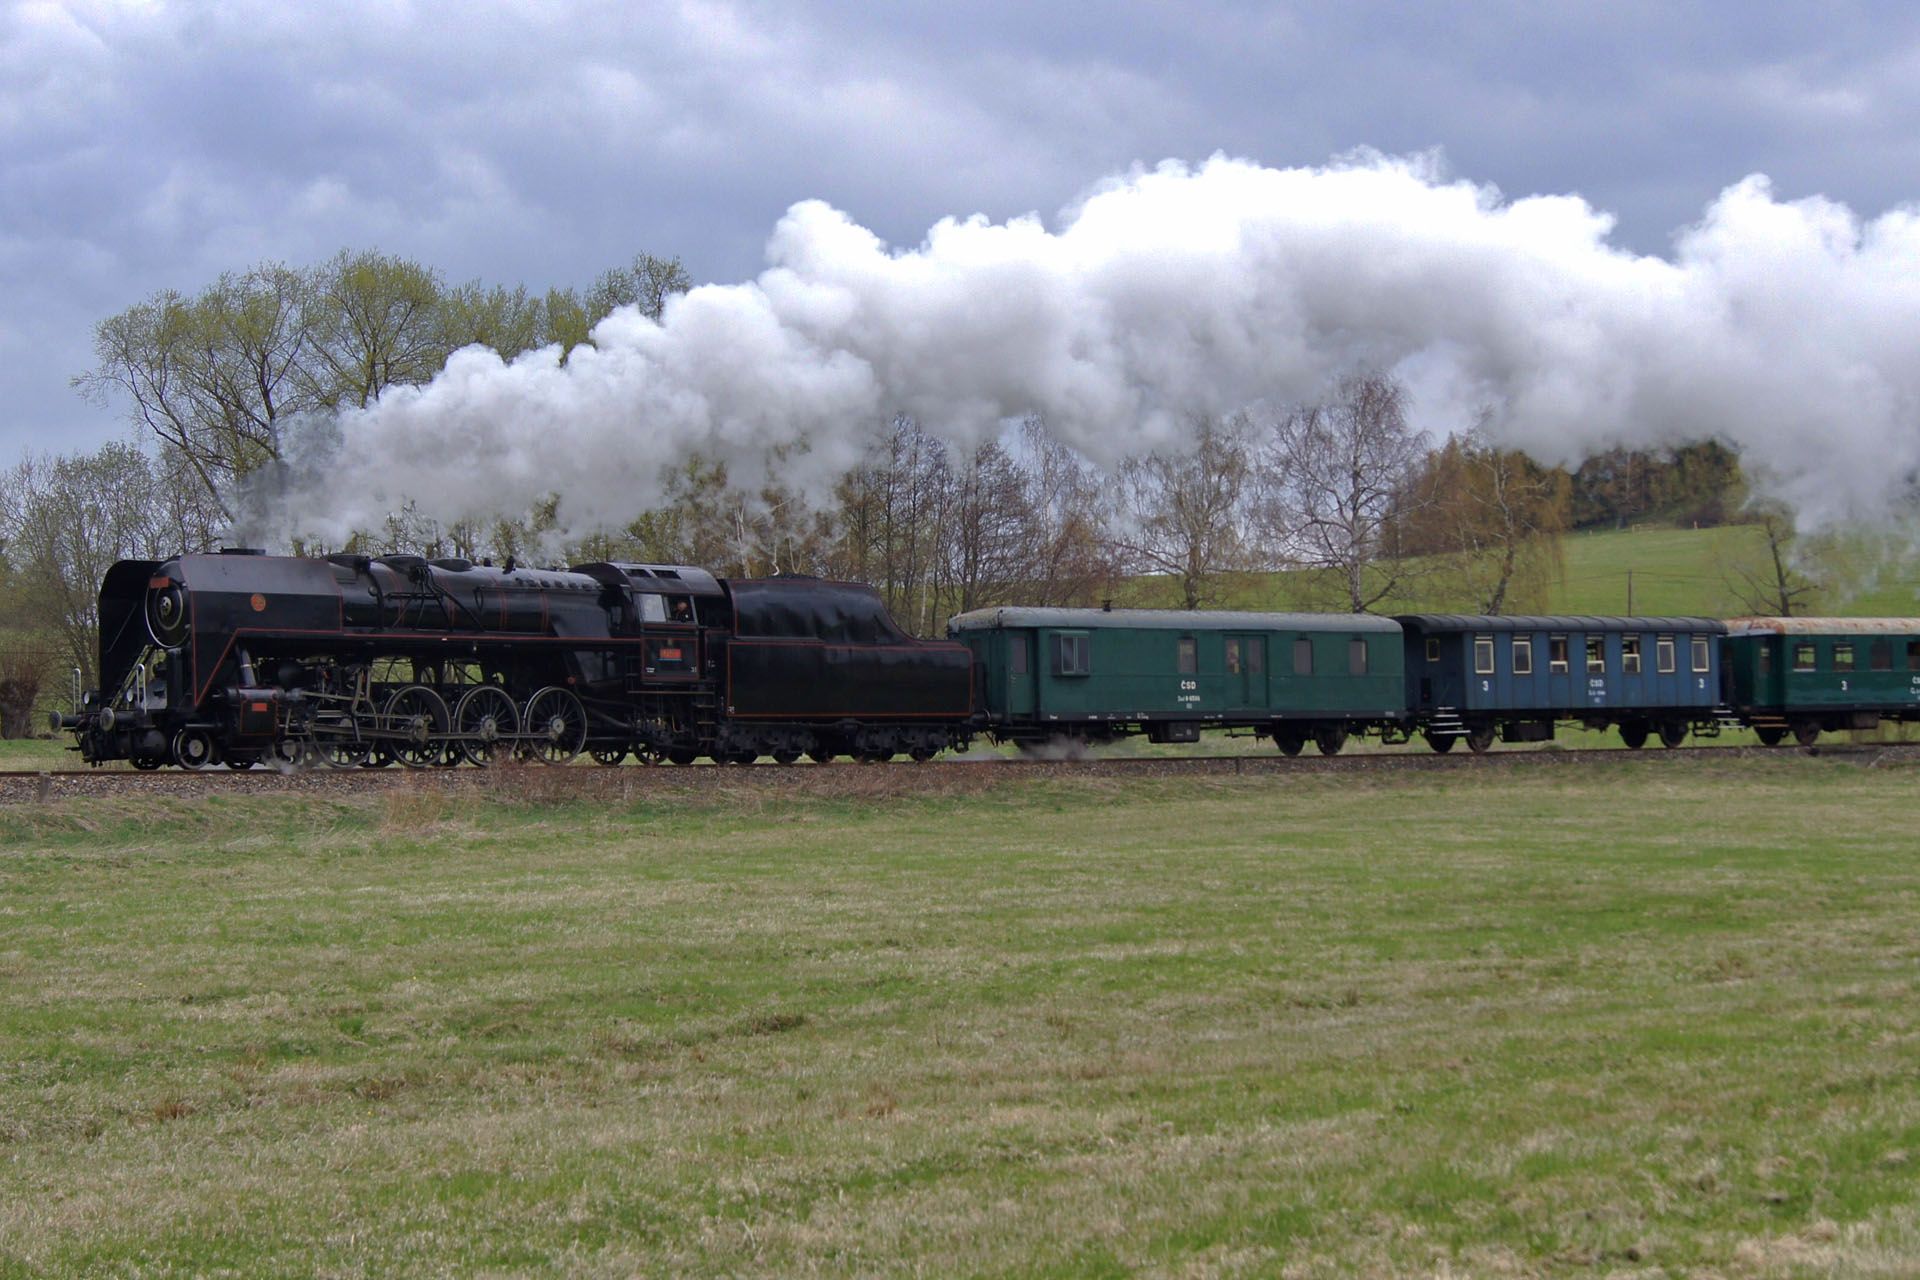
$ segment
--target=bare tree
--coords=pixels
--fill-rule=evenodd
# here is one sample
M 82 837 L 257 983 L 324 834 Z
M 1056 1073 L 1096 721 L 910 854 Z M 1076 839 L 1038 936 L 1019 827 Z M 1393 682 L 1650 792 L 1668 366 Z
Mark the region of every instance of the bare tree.
M 1020 440 L 1024 477 L 1021 593 L 1023 602 L 1045 606 L 1089 605 L 1109 591 L 1122 570 L 1107 532 L 1117 515 L 1112 484 L 1072 448 L 1052 435 L 1039 417 L 1029 417 L 1022 425 Z
M 1797 532 L 1791 513 L 1779 505 L 1761 504 L 1754 509 L 1753 524 L 1760 533 L 1763 545 L 1756 556 L 1733 559 L 1723 573 L 1743 608 L 1756 615 L 1786 617 L 1805 612 L 1821 589 L 1821 584 L 1808 577 L 1799 564 L 1802 558 L 1796 548 Z
M 1477 432 L 1448 440 L 1444 446 L 1427 454 L 1409 485 L 1389 543 L 1396 554 L 1421 556 L 1434 568 L 1435 586 L 1465 598 L 1470 611 L 1488 614 L 1508 613 L 1517 598 L 1531 602 L 1543 598 L 1551 581 L 1563 568 L 1563 537 L 1568 515 L 1570 478 L 1559 468 L 1544 468 L 1519 451 L 1498 448 Z
M 1027 533 L 1033 524 L 1025 476 L 1015 458 L 995 441 L 977 448 L 964 465 L 949 470 L 947 488 L 941 499 L 935 555 L 936 586 L 946 612 L 963 612 L 1008 599 L 1031 568 L 1027 558 Z
M 1115 541 L 1138 571 L 1164 573 L 1176 580 L 1185 608 L 1194 610 L 1217 596 L 1217 576 L 1222 572 L 1247 568 L 1253 560 L 1243 526 L 1243 505 L 1251 475 L 1247 419 L 1240 417 L 1224 421 L 1208 418 L 1197 420 L 1190 452 L 1157 452 L 1127 461 L 1120 475 L 1126 522 Z
M 1387 537 L 1404 516 L 1410 479 L 1425 447 L 1425 438 L 1405 421 L 1405 391 L 1397 381 L 1375 373 L 1348 378 L 1330 403 L 1299 407 L 1280 422 L 1264 452 L 1260 524 L 1294 562 L 1332 576 L 1344 606 L 1354 613 L 1365 612 L 1404 589 L 1414 566 L 1394 556 Z

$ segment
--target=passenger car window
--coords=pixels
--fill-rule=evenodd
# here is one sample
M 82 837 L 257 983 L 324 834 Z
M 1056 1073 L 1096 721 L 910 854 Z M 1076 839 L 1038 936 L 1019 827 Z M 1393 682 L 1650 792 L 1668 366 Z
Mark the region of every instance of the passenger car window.
M 1854 647 L 1850 642 L 1835 643 L 1833 654 L 1833 669 L 1837 672 L 1852 672 L 1855 666 Z
M 1793 669 L 1798 672 L 1809 672 L 1816 670 L 1817 660 L 1817 652 L 1815 644 L 1811 642 L 1800 642 L 1795 644 Z
M 1177 659 L 1179 674 L 1197 674 L 1197 640 L 1190 636 L 1184 636 L 1179 638 Z M 1229 641 L 1229 650 L 1232 654 L 1234 642 Z M 1233 670 L 1233 665 L 1230 661 L 1229 670 Z
M 1313 653 L 1311 639 L 1302 636 L 1293 643 L 1293 670 L 1295 675 L 1313 675 Z
M 1440 641 L 1436 638 L 1430 637 L 1425 640 L 1426 661 L 1431 662 L 1439 662 L 1441 651 Z
M 1476 636 L 1474 640 L 1474 652 L 1475 674 L 1490 675 L 1495 673 L 1494 645 L 1492 636 Z
M 1010 639 L 1010 673 L 1016 675 L 1027 675 L 1029 668 L 1029 644 L 1027 636 L 1023 634 L 1014 634 Z
M 1694 636 L 1691 640 L 1691 664 L 1693 673 L 1705 673 L 1711 669 L 1711 647 L 1708 638 L 1704 636 Z
M 1663 634 L 1656 639 L 1656 669 L 1659 674 L 1673 674 L 1676 670 L 1676 653 L 1674 637 Z
M 1920 671 L 1920 641 L 1909 641 L 1907 645 L 1907 670 L 1912 671 Z
M 1247 640 L 1247 669 L 1250 675 L 1264 675 L 1264 657 L 1266 641 L 1257 637 Z
M 1367 643 L 1364 638 L 1354 637 L 1349 640 L 1349 674 L 1357 676 L 1368 674 L 1368 658 Z
M 1565 673 L 1569 672 L 1568 637 L 1561 635 L 1549 637 L 1549 665 L 1550 673 Z
M 1890 671 L 1892 667 L 1892 642 L 1886 639 L 1872 641 L 1870 652 L 1870 668 L 1875 671 Z
M 1511 662 L 1514 675 L 1530 675 L 1533 670 L 1531 637 L 1517 636 L 1512 639 Z
M 1084 676 L 1090 674 L 1090 637 L 1085 634 L 1063 634 L 1056 637 L 1056 651 L 1055 674 L 1062 676 Z
M 1586 669 L 1589 673 L 1604 673 L 1606 669 L 1604 636 L 1588 636 L 1585 641 Z
M 1639 674 L 1641 670 L 1641 651 L 1642 637 L 1636 634 L 1622 635 L 1622 674 Z

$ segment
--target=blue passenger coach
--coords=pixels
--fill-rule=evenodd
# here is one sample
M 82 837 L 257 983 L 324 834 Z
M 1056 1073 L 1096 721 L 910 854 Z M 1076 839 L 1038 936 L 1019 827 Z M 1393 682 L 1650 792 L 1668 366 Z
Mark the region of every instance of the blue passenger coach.
M 1654 732 L 1669 746 L 1679 745 L 1689 733 L 1716 734 L 1721 723 L 1720 639 L 1728 628 L 1717 620 L 1693 617 L 1402 615 L 1410 712 L 1434 750 L 1444 752 L 1462 738 L 1477 753 L 1494 742 L 1550 741 L 1559 721 L 1597 730 L 1617 725 L 1626 746 L 1640 748 Z

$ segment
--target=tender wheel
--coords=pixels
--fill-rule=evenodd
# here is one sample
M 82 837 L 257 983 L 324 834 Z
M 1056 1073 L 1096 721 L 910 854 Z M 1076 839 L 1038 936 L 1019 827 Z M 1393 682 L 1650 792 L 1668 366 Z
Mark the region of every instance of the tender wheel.
M 914 763 L 924 763 L 932 759 L 937 754 L 938 748 L 923 745 L 911 748 L 908 754 Z
M 1492 726 L 1483 726 L 1469 730 L 1464 737 L 1469 750 L 1475 754 L 1483 754 L 1489 750 L 1493 744 L 1496 732 Z
M 1344 725 L 1319 728 L 1314 734 L 1314 741 L 1318 750 L 1322 755 L 1331 756 L 1339 754 L 1348 741 L 1348 731 Z
M 1785 739 L 1786 729 L 1781 726 L 1763 726 L 1755 729 L 1756 735 L 1762 746 L 1770 748 L 1776 747 Z
M 793 765 L 800 757 L 800 752 L 790 749 L 780 749 L 771 753 L 771 757 L 778 765 Z
M 674 748 L 666 751 L 666 759 L 671 763 L 678 766 L 691 766 L 698 760 L 698 752 L 688 748 Z
M 744 748 L 725 753 L 724 758 L 725 763 L 736 765 L 751 765 L 758 759 L 758 752 L 750 748 Z
M 1306 737 L 1302 734 L 1291 731 L 1283 731 L 1274 733 L 1274 738 L 1277 749 L 1284 755 L 1289 757 L 1298 756 L 1304 748 Z
M 578 697 L 565 688 L 550 686 L 535 693 L 527 702 L 523 722 L 533 758 L 545 764 L 563 764 L 575 757 L 583 749 L 588 729 L 586 712 Z
M 199 771 L 215 767 L 219 762 L 218 746 L 205 730 L 193 729 L 183 729 L 176 734 L 173 743 L 173 757 L 183 768 Z
M 621 765 L 627 754 L 627 749 L 623 747 L 596 747 L 589 751 L 591 758 L 597 763 L 603 766 L 612 767 Z
M 1792 727 L 1792 733 L 1797 743 L 1804 747 L 1809 747 L 1815 744 L 1821 733 L 1821 729 L 1817 724 L 1807 721 L 1797 722 Z
M 511 697 L 505 690 L 493 685 L 481 685 L 468 690 L 461 698 L 455 710 L 453 720 L 460 755 L 477 766 L 485 767 L 507 758 L 511 742 L 520 731 L 519 716 Z
M 1457 736 L 1450 734 L 1439 734 L 1428 732 L 1423 735 L 1428 746 L 1436 753 L 1444 754 L 1451 751 L 1457 740 Z
M 826 749 L 816 749 L 806 753 L 807 757 L 818 764 L 831 764 L 837 756 L 834 751 Z
M 434 768 L 442 762 L 443 742 L 451 720 L 445 701 L 432 689 L 420 684 L 399 689 L 389 700 L 382 717 L 387 748 L 400 763 L 411 768 Z
M 131 757 L 129 762 L 134 769 L 141 771 L 154 771 L 163 767 L 167 761 L 162 757 L 146 755 L 137 755 Z
M 236 772 L 243 772 L 254 768 L 259 762 L 259 758 L 251 753 L 230 753 L 225 763 L 229 769 Z
M 1688 733 L 1688 726 L 1682 723 L 1674 722 L 1667 722 L 1660 726 L 1659 735 L 1663 746 L 1670 749 L 1680 747 L 1684 742 Z
M 1629 750 L 1640 750 L 1649 738 L 1650 727 L 1647 722 L 1640 720 L 1630 720 L 1619 725 L 1619 734 L 1623 743 Z

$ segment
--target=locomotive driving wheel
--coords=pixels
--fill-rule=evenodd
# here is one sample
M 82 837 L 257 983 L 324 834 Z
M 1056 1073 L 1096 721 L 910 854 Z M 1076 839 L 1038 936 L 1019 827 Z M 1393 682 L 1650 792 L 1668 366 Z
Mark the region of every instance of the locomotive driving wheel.
M 511 741 L 519 733 L 519 717 L 511 696 L 502 688 L 492 685 L 481 685 L 470 689 L 461 697 L 454 711 L 453 720 L 460 755 L 477 766 L 485 767 L 507 758 Z
M 434 690 L 422 685 L 411 685 L 396 691 L 388 701 L 382 717 L 386 749 L 403 765 L 413 768 L 428 768 L 441 764 L 443 757 L 442 743 L 449 726 L 449 714 L 445 701 Z
M 219 753 L 217 745 L 207 731 L 199 729 L 181 729 L 173 739 L 173 757 L 184 768 L 196 771 L 211 769 L 219 763 Z
M 577 696 L 565 688 L 550 686 L 536 692 L 527 702 L 524 718 L 526 739 L 533 758 L 548 764 L 563 764 L 578 755 L 584 745 L 588 727 L 585 709 Z

